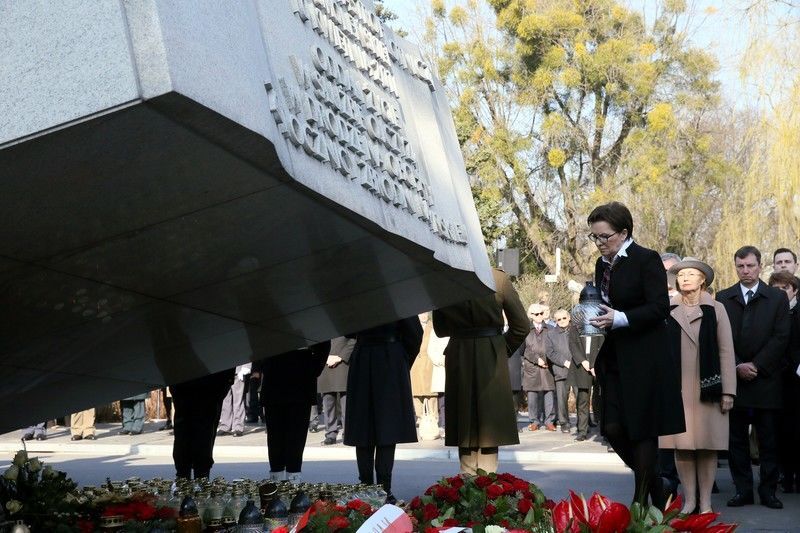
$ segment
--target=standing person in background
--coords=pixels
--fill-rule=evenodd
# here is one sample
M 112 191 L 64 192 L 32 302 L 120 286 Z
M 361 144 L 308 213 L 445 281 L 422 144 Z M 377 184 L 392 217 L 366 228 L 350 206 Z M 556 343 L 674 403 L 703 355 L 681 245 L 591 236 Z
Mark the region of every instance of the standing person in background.
M 360 483 L 373 484 L 375 480 L 382 485 L 387 494 L 386 502 L 394 504 L 397 500 L 392 493 L 392 474 L 396 444 L 417 441 L 410 377 L 410 369 L 422 343 L 423 330 L 417 316 L 408 318 L 366 330 L 350 336 L 357 339 L 352 355 L 347 390 L 348 397 L 344 439 L 346 445 L 355 446 Z
M 262 376 L 261 402 L 263 406 L 266 425 L 268 455 L 270 470 L 270 479 L 276 481 L 287 479 L 293 483 L 299 483 L 301 479 L 303 452 L 307 438 L 310 408 L 317 402 L 317 379 L 323 370 L 331 348 L 330 340 L 321 343 L 266 358 L 254 363 L 254 367 Z
M 800 492 L 800 457 L 797 452 L 800 448 L 800 408 L 797 403 L 800 398 L 800 312 L 798 314 L 797 299 L 800 282 L 790 271 L 777 271 L 771 275 L 768 282 L 771 287 L 777 288 L 785 292 L 789 301 L 791 326 L 790 333 L 790 339 L 787 349 L 788 364 L 784 372 L 783 385 L 783 402 L 780 429 L 778 437 L 778 446 L 780 469 L 780 484 L 784 493 Z
M 798 268 L 797 256 L 793 251 L 787 248 L 777 248 L 773 254 L 773 268 L 774 272 L 788 272 L 795 276 Z
M 431 392 L 437 395 L 438 415 L 438 424 L 440 436 L 443 439 L 445 435 L 446 405 L 445 401 L 446 379 L 446 361 L 445 350 L 449 341 L 449 337 L 439 337 L 434 330 L 432 331 L 429 339 L 427 351 L 433 366 L 431 378 Z
M 702 514 L 711 512 L 711 497 L 717 466 L 717 451 L 728 449 L 729 420 L 728 413 L 733 406 L 736 388 L 732 334 L 727 314 L 723 305 L 715 300 L 705 289 L 714 281 L 714 271 L 710 266 L 694 258 L 688 257 L 670 267 L 675 276 L 679 294 L 672 298 L 669 325 L 670 347 L 674 357 L 680 361 L 683 403 L 687 430 L 681 434 L 659 437 L 660 448 L 674 450 L 675 460 L 683 489 L 684 499 L 683 513 L 694 513 L 696 506 Z
M 246 424 L 258 424 L 260 419 L 263 423 L 263 411 L 261 407 L 259 396 L 259 392 L 261 385 L 261 374 L 253 369 L 251 365 L 251 371 L 245 384 L 245 402 L 246 416 L 245 420 Z
M 327 358 L 325 366 L 318 379 L 317 390 L 322 396 L 323 410 L 325 426 L 325 436 L 322 445 L 331 445 L 336 444 L 339 431 L 343 431 L 345 420 L 347 381 L 350 359 L 355 343 L 355 339 L 349 339 L 345 337 L 337 337 L 331 341 L 330 353 Z
M 46 440 L 47 437 L 46 432 L 46 421 L 44 422 L 38 423 L 32 426 L 30 426 L 23 431 L 22 440 L 31 440 L 35 438 L 37 440 Z
M 410 374 L 415 413 L 418 425 L 424 413 L 426 412 L 436 416 L 437 406 L 436 396 L 431 390 L 431 381 L 433 369 L 433 365 L 431 360 L 428 355 L 428 343 L 433 330 L 432 323 L 429 312 L 418 315 L 423 329 L 423 336 L 420 351 L 413 363 Z
M 445 401 L 447 408 L 445 446 L 458 446 L 462 473 L 475 474 L 479 468 L 491 473 L 497 471 L 499 446 L 519 443 L 519 439 L 508 373 L 507 359 L 523 341 L 530 328 L 518 295 L 507 275 L 502 270 L 492 269 L 496 290 L 495 294 L 478 298 L 433 311 L 434 331 L 441 337 L 450 337 L 447 348 Z M 503 335 L 504 315 L 508 323 L 508 328 Z
M 783 504 L 775 495 L 779 473 L 777 450 L 777 442 L 783 398 L 782 388 L 784 372 L 787 361 L 786 351 L 791 329 L 788 300 L 785 292 L 760 282 L 761 252 L 753 246 L 743 246 L 733 256 L 739 283 L 717 293 L 716 299 L 724 305 L 731 322 L 736 359 L 737 395 L 730 417 L 729 465 L 737 492 L 726 504 L 732 508 L 754 503 L 753 480 L 748 433 L 748 427 L 752 424 L 757 432 L 760 458 L 760 477 L 758 491 L 762 505 L 776 509 L 782 508 Z
M 555 404 L 554 400 L 555 380 L 553 375 L 548 366 L 546 353 L 547 347 L 546 342 L 548 331 L 552 328 L 545 323 L 545 307 L 540 304 L 532 304 L 528 310 L 528 316 L 533 326 L 525 339 L 522 366 L 522 386 L 527 395 L 529 415 L 528 431 L 537 431 L 542 424 L 549 431 L 555 431 Z
M 648 497 L 657 508 L 663 509 L 666 502 L 663 479 L 658 475 L 658 436 L 685 432 L 679 370 L 669 351 L 666 321 L 669 315 L 666 273 L 658 253 L 640 246 L 633 241 L 633 218 L 627 207 L 617 201 L 595 207 L 587 219 L 590 229 L 589 239 L 595 243 L 600 253 L 595 270 L 595 281 L 601 292 L 603 314 L 591 320 L 592 325 L 607 330 L 606 339 L 597 356 L 596 369 L 600 386 L 602 406 L 601 430 L 617 454 L 634 473 L 635 488 L 633 501 L 647 504 Z
M 514 400 L 514 416 L 516 418 L 524 404 L 523 398 L 522 381 L 522 358 L 525 347 L 524 341 L 512 354 L 508 359 L 508 367 L 509 377 L 512 393 Z M 523 431 L 524 425 L 519 431 Z
M 235 370 L 235 378 L 223 401 L 222 406 L 217 434 L 221 436 L 231 434 L 235 437 L 241 437 L 243 434 L 245 419 L 244 388 L 244 384 L 247 377 L 251 372 L 251 363 L 247 363 L 242 365 L 238 365 Z
M 558 422 L 563 433 L 569 433 L 570 429 L 568 405 L 568 391 L 567 380 L 570 370 L 572 357 L 569 346 L 569 331 L 570 315 L 565 309 L 559 309 L 554 313 L 555 327 L 548 329 L 546 340 L 546 355 L 555 379 L 555 400 Z
M 166 423 L 157 430 L 161 431 L 173 429 L 172 420 L 172 398 L 170 394 L 168 394 L 167 387 L 163 387 L 160 389 L 160 393 L 165 410 L 166 416 Z
M 77 413 L 73 413 L 70 418 L 71 441 L 75 441 L 83 439 L 88 440 L 95 440 L 95 408 L 91 408 Z
M 577 430 L 576 441 L 587 441 L 590 418 L 590 392 L 594 379 L 593 373 L 596 357 L 603 340 L 602 336 L 588 337 L 581 337 L 576 326 L 572 325 L 568 329 L 570 351 L 573 362 L 569 369 L 568 384 L 574 391 L 576 400 Z
M 211 468 L 214 464 L 213 451 L 223 401 L 235 377 L 233 368 L 170 386 L 175 410 L 173 420 L 174 439 L 173 444 L 173 458 L 176 470 L 176 478 L 191 479 L 209 478 Z
M 125 399 L 120 401 L 120 406 L 122 418 L 122 429 L 119 434 L 128 435 L 138 435 L 142 433 L 145 419 L 145 401 L 149 395 L 148 393 L 143 393 Z

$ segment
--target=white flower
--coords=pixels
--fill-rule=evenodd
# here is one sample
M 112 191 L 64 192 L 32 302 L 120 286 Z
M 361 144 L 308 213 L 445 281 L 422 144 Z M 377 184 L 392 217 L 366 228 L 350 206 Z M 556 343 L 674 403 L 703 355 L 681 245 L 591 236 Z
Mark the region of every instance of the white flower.
M 23 505 L 20 501 L 13 499 L 7 502 L 5 506 L 9 513 L 13 515 L 18 512 L 22 509 Z
M 12 462 L 15 466 L 20 467 L 24 466 L 28 459 L 27 452 L 23 450 L 19 450 L 16 454 Z
M 487 525 L 485 528 L 485 533 L 502 533 L 507 531 L 506 529 L 500 526 L 494 525 Z
M 33 457 L 35 458 L 30 459 L 28 463 L 28 469 L 31 473 L 35 473 L 41 470 L 42 468 L 42 464 L 37 457 Z
M 19 474 L 19 467 L 15 465 L 11 465 L 4 473 L 3 477 L 11 481 L 16 481 Z

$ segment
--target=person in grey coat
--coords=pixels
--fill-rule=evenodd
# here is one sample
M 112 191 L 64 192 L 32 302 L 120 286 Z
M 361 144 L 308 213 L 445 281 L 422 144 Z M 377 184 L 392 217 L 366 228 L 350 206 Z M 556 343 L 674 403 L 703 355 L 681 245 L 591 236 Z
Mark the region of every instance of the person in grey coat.
M 525 339 L 522 366 L 522 386 L 528 397 L 529 421 L 528 429 L 533 432 L 539 429 L 540 424 L 544 424 L 547 431 L 555 431 L 554 393 L 555 385 L 554 378 L 548 366 L 546 352 L 546 343 L 547 331 L 552 328 L 545 323 L 545 307 L 539 304 L 533 304 L 529 307 L 528 316 L 532 322 L 533 326 Z M 543 399 L 544 409 L 542 412 L 539 405 L 540 395 Z
M 334 445 L 337 441 L 338 432 L 344 428 L 346 401 L 347 383 L 350 357 L 356 341 L 345 337 L 338 337 L 331 340 L 331 349 L 324 368 L 317 381 L 317 390 L 322 396 L 322 400 L 325 430 L 325 436 L 322 445 Z
M 558 421 L 562 432 L 566 433 L 570 432 L 568 405 L 568 390 L 567 381 L 572 357 L 569 345 L 569 333 L 568 328 L 570 321 L 570 315 L 565 309 L 559 309 L 554 315 L 556 327 L 548 329 L 545 341 L 546 356 L 555 380 L 555 401 L 557 408 Z

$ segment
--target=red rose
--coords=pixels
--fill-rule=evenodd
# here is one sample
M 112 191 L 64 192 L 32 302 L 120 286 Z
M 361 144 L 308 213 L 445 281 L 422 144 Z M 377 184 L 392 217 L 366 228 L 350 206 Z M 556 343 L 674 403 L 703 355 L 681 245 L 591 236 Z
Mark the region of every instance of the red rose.
M 433 492 L 434 497 L 438 499 L 444 499 L 446 492 L 448 488 L 442 485 L 436 485 L 436 486 Z
M 502 526 L 504 528 L 508 528 L 510 524 L 508 520 L 505 519 L 501 519 L 499 525 Z
M 492 500 L 496 499 L 501 496 L 504 492 L 502 486 L 495 484 L 491 484 L 486 490 L 487 497 Z
M 416 510 L 422 507 L 422 502 L 420 496 L 416 496 L 411 500 L 410 505 L 412 510 Z
M 449 487 L 446 491 L 444 498 L 447 502 L 455 503 L 459 501 L 460 497 L 459 490 L 453 487 Z
M 475 484 L 480 488 L 482 489 L 490 485 L 492 482 L 491 478 L 487 476 L 478 476 L 475 480 Z
M 454 518 L 449 518 L 443 521 L 443 527 L 454 527 L 458 526 L 458 522 L 459 521 Z
M 497 479 L 500 480 L 508 482 L 513 484 L 513 483 L 518 480 L 522 481 L 520 479 L 516 477 L 509 473 L 499 473 L 501 474 L 497 474 Z
M 495 506 L 494 505 L 490 503 L 485 506 L 483 513 L 487 518 L 489 518 L 495 515 L 497 510 Z
M 338 513 L 344 514 L 348 511 L 347 507 L 341 505 L 337 505 L 334 507 L 334 511 Z
M 423 521 L 429 521 L 439 516 L 439 510 L 437 506 L 433 503 L 429 503 L 424 506 L 423 511 Z
M 350 521 L 346 517 L 342 516 L 334 516 L 327 522 L 327 526 L 330 531 L 337 531 L 346 528 L 350 525 Z
M 362 506 L 366 503 L 358 499 L 355 499 L 348 502 L 347 502 L 346 506 L 348 509 L 355 510 L 360 510 Z
M 433 485 L 426 489 L 426 490 L 424 494 L 427 495 L 431 495 L 435 489 L 438 485 Z
M 524 515 L 528 513 L 528 512 L 533 506 L 532 502 L 528 499 L 520 499 L 517 505 L 517 508 L 520 513 Z
M 451 487 L 458 489 L 461 488 L 464 484 L 464 482 L 461 476 L 454 476 L 450 478 L 449 477 L 448 481 Z
M 527 482 L 523 480 L 517 479 L 512 482 L 512 487 L 513 485 L 514 490 L 521 491 L 528 491 L 530 488 L 530 484 Z

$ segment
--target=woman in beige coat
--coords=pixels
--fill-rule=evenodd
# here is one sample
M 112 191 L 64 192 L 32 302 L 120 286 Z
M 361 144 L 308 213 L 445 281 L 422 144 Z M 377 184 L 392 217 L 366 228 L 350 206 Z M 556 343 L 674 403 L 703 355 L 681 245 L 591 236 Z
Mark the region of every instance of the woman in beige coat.
M 692 513 L 697 506 L 702 513 L 711 511 L 711 494 L 717 466 L 717 450 L 728 450 L 729 422 L 728 413 L 732 407 L 736 389 L 736 380 L 733 343 L 730 323 L 724 307 L 713 299 L 705 289 L 713 281 L 714 273 L 710 266 L 696 259 L 688 257 L 672 267 L 669 272 L 676 274 L 676 283 L 679 294 L 672 298 L 669 324 L 671 348 L 675 358 L 680 358 L 682 391 L 686 429 L 684 433 L 659 437 L 659 448 L 675 450 L 676 465 L 684 493 L 683 513 Z

